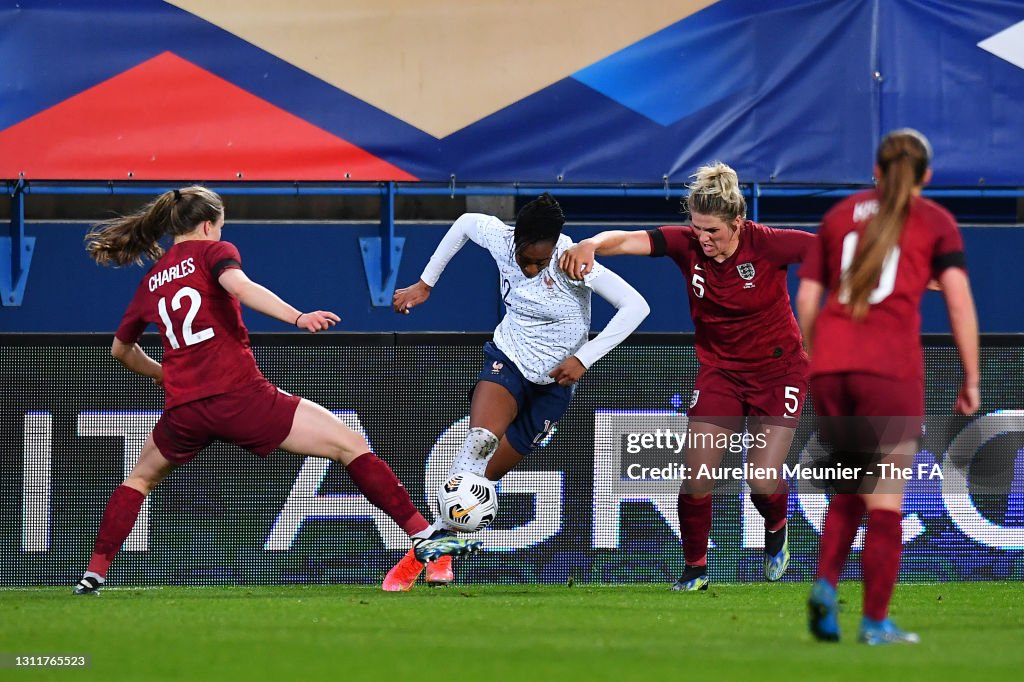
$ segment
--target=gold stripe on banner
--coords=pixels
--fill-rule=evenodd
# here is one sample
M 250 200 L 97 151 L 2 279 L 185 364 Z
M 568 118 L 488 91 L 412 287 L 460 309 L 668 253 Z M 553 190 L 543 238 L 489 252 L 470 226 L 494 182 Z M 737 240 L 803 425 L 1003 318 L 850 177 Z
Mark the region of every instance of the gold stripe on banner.
M 173 4 L 222 28 L 334 86 L 440 139 L 713 4 L 714 0 L 517 0 L 475 0 L 471 2 L 456 0 L 290 0 L 248 0 L 243 6 L 218 0 L 170 0 Z

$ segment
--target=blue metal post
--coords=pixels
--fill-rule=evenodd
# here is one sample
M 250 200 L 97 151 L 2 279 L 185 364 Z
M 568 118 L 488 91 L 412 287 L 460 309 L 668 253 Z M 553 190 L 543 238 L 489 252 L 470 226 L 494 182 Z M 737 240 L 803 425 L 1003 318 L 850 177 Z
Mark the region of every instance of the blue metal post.
M 396 191 L 396 183 L 388 182 L 381 187 L 381 216 L 378 237 L 360 237 L 360 248 L 372 304 L 377 307 L 385 307 L 390 305 L 394 290 L 405 239 L 394 235 L 394 202 Z
M 25 237 L 24 230 L 24 205 L 23 180 L 18 180 L 11 193 L 11 221 L 9 233 L 11 241 L 11 253 L 10 257 L 12 281 L 16 281 L 22 270 L 22 245 Z
M 391 250 L 395 238 L 394 227 L 395 182 L 387 182 L 381 203 L 380 236 L 382 241 L 381 250 L 381 270 L 386 276 L 392 272 L 392 255 Z
M 35 243 L 35 237 L 25 236 L 24 200 L 25 186 L 23 179 L 19 179 L 13 186 L 9 184 L 9 193 L 11 200 L 11 214 L 8 237 L 0 237 L 0 303 L 4 306 L 21 306 Z

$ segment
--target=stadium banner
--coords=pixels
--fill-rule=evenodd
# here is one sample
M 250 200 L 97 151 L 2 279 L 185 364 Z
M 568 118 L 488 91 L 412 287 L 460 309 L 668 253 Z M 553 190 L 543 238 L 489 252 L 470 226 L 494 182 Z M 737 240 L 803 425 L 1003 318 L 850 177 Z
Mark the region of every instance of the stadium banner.
M 457 579 L 463 583 L 668 582 L 682 570 L 676 509 L 690 395 L 697 367 L 691 336 L 638 335 L 600 361 L 586 374 L 565 417 L 535 452 L 501 482 L 499 519 L 480 535 L 488 551 L 456 561 Z M 109 577 L 112 585 L 336 583 L 375 584 L 409 547 L 402 531 L 358 494 L 340 465 L 276 452 L 264 460 L 232 446 L 217 443 L 171 475 L 151 494 Z M 1 585 L 72 585 L 86 564 L 106 501 L 134 462 L 162 408 L 162 392 L 151 383 L 123 369 L 109 354 L 109 337 L 92 335 L 0 335 L 0 506 Z M 901 581 L 1024 579 L 1024 345 L 1017 337 L 986 337 L 982 351 L 982 411 L 970 420 L 950 415 L 960 379 L 956 351 L 946 336 L 927 339 L 927 430 L 916 455 L 882 475 L 907 479 Z M 395 471 L 425 513 L 468 427 L 468 394 L 481 367 L 483 334 L 305 335 L 254 336 L 254 352 L 267 377 L 283 389 L 321 403 L 364 436 Z M 710 578 L 722 582 L 762 580 L 763 522 L 746 495 L 743 449 L 751 443 L 728 443 L 714 502 Z M 793 558 L 786 580 L 813 578 L 828 489 L 819 482 L 821 442 L 809 401 L 783 472 L 790 485 L 790 546 Z M 844 577 L 859 577 L 860 535 Z M 159 358 L 155 337 L 145 337 L 143 346 Z
M 1016 0 L 635 0 L 631 3 L 555 2 L 364 0 L 251 0 L 243 4 L 208 0 L 39 0 L 0 7 L 0 59 L 11 75 L 0 81 L 0 178 L 37 180 L 380 181 L 679 184 L 700 165 L 720 158 L 733 165 L 746 183 L 870 183 L 873 151 L 885 128 L 919 126 L 936 144 L 936 184 L 1024 186 L 1019 114 L 1024 106 L 1024 16 Z
M 933 184 L 994 185 L 1021 185 L 1024 169 L 1020 161 L 1024 148 L 1024 137 L 1019 133 L 1022 124 L 1021 109 L 1024 104 L 1024 5 L 1018 0 L 899 0 L 879 2 L 879 76 L 881 83 L 879 119 L 882 132 L 908 126 L 924 131 L 935 149 Z

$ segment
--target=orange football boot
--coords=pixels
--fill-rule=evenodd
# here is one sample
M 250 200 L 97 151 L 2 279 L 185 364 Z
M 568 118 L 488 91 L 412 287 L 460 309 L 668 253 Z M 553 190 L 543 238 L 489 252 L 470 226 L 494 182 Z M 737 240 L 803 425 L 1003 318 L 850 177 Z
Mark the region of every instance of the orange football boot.
M 410 549 L 394 567 L 387 573 L 382 584 L 382 590 L 391 592 L 408 591 L 412 589 L 424 568 L 424 564 L 417 560 L 413 549 Z M 450 557 L 443 558 L 448 559 L 450 568 Z
M 450 585 L 454 582 L 453 563 L 451 556 L 443 556 L 435 561 L 426 563 L 426 581 L 429 586 L 433 587 Z

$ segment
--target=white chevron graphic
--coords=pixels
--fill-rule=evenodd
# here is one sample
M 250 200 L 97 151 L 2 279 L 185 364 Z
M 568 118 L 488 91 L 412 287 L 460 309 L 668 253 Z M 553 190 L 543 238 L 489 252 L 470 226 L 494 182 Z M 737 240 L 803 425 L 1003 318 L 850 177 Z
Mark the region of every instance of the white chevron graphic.
M 1024 20 L 1000 32 L 989 37 L 977 44 L 981 48 L 1019 67 L 1024 69 Z

